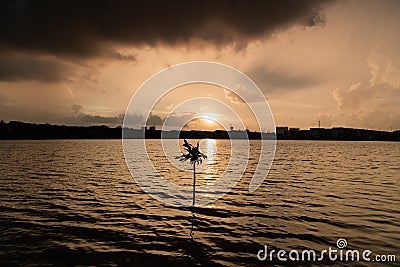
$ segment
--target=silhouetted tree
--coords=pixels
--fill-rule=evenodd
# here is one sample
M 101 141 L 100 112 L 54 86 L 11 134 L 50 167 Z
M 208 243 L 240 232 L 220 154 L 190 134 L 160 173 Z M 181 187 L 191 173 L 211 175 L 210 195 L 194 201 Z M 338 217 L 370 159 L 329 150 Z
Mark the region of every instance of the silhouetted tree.
M 206 155 L 200 152 L 199 148 L 199 144 L 198 141 L 196 147 L 188 143 L 186 139 L 185 138 L 183 146 L 188 153 L 177 157 L 175 158 L 179 158 L 181 162 L 185 161 L 190 159 L 190 163 L 193 165 L 193 178 L 194 176 L 193 183 L 193 200 L 192 204 L 194 207 L 195 203 L 195 194 L 196 174 L 196 163 L 198 164 L 202 163 L 203 159 L 206 159 L 207 157 Z

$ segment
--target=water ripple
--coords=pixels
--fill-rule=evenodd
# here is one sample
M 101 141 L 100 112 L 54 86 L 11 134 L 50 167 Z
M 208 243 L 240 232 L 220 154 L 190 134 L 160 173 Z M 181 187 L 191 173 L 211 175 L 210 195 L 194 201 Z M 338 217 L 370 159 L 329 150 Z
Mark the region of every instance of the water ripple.
M 144 193 L 131 177 L 124 162 L 120 140 L 59 140 L 55 141 L 0 141 L 0 170 L 0 265 L 5 266 L 77 266 L 101 265 L 106 266 L 177 266 L 257 266 L 266 264 L 257 260 L 256 253 L 266 245 L 272 249 L 311 249 L 320 250 L 336 246 L 336 240 L 340 237 L 347 239 L 352 249 L 374 249 L 376 253 L 394 254 L 400 246 L 399 184 L 400 180 L 398 163 L 400 148 L 399 143 L 371 142 L 332 142 L 284 141 L 278 142 L 275 160 L 269 175 L 262 186 L 255 193 L 249 193 L 247 188 L 257 162 L 257 152 L 259 148 L 257 141 L 251 142 L 253 152 L 243 178 L 234 189 L 223 198 L 204 207 L 188 208 L 178 208 L 164 205 Z M 211 182 L 220 176 L 229 160 L 226 141 L 218 140 L 216 160 L 198 173 L 199 184 Z M 168 161 L 158 157 L 160 163 L 159 168 L 173 183 L 191 185 L 190 170 L 185 171 L 173 169 Z M 151 147 L 158 149 L 155 142 Z M 308 266 L 313 264 L 299 263 Z

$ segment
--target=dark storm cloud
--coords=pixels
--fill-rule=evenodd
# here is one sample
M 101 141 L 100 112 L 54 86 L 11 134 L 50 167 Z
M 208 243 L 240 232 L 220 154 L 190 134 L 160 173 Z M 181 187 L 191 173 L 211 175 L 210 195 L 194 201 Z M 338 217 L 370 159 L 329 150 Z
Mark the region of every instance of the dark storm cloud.
M 326 78 L 320 75 L 315 75 L 311 73 L 303 73 L 302 70 L 295 70 L 288 68 L 287 69 L 281 68 L 276 68 L 263 66 L 259 65 L 261 66 L 256 66 L 250 69 L 247 73 L 260 87 L 265 92 L 271 93 L 272 92 L 278 92 L 292 90 L 297 90 L 300 88 L 305 88 L 314 86 L 321 83 Z
M 82 106 L 78 104 L 75 104 L 71 106 L 71 110 L 72 109 L 74 114 L 79 114 L 83 107 L 84 106 Z
M 145 123 L 149 126 L 156 125 L 162 125 L 164 121 L 163 120 L 160 116 L 152 114 L 151 113 L 148 119 L 147 118 L 147 123 Z
M 37 57 L 33 56 L 10 54 L 0 54 L 0 81 L 28 81 L 39 80 L 43 82 L 57 82 L 63 79 L 68 71 L 67 65 L 51 57 Z
M 216 0 L 196 1 L 173 0 L 167 1 L 150 0 L 134 1 L 78 1 L 74 0 L 66 1 L 27 1 L 2 1 L 0 5 L 0 48 L 6 48 L 29 52 L 66 56 L 86 57 L 94 56 L 104 53 L 103 46 L 112 44 L 149 45 L 167 44 L 172 45 L 183 43 L 195 38 L 207 41 L 218 45 L 231 43 L 242 45 L 251 40 L 272 32 L 289 27 L 296 24 L 308 26 L 323 23 L 323 17 L 319 12 L 326 1 L 318 0 L 301 1 L 295 0 L 267 1 L 263 0 L 257 1 Z M 132 55 L 129 59 L 135 59 Z
M 117 124 L 121 125 L 123 120 L 123 115 L 108 117 L 106 116 L 92 115 L 81 113 L 77 116 L 77 122 L 89 123 L 94 124 Z
M 110 58 L 114 58 L 114 59 L 122 61 L 128 61 L 135 62 L 137 60 L 135 55 L 131 54 L 123 54 L 123 53 L 116 51 L 112 51 L 114 52 L 105 53 L 105 56 L 109 56 Z
M 182 128 L 181 127 L 187 126 L 188 122 L 192 121 L 195 117 L 196 119 L 196 113 L 188 112 L 183 112 L 181 113 L 170 113 L 167 118 L 164 119 L 165 123 L 165 126 Z

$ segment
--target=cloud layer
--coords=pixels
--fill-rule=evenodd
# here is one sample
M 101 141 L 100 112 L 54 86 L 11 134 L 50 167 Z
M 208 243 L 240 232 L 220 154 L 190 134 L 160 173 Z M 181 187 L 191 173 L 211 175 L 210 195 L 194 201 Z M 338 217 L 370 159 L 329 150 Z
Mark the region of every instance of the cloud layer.
M 323 126 L 341 126 L 389 129 L 399 129 L 400 67 L 398 30 L 400 26 L 398 11 L 400 7 L 399 1 L 386 0 L 378 1 L 313 1 L 206 1 L 191 3 L 184 1 L 121 1 L 117 3 L 102 0 L 94 2 L 60 1 L 1 1 L 0 9 L 0 119 L 64 123 L 115 123 L 119 120 L 135 90 L 150 76 L 168 66 L 194 60 L 207 60 L 220 62 L 235 67 L 251 77 L 261 89 L 269 101 L 277 124 L 306 128 L 315 126 L 320 119 Z M 205 97 L 212 96 L 227 101 L 242 111 L 246 106 L 233 94 L 224 91 L 189 88 L 184 94 L 166 98 L 165 104 L 153 111 L 163 117 L 151 117 L 149 123 L 158 125 L 164 116 L 185 97 L 194 97 L 199 89 Z M 135 118 L 139 126 L 145 124 L 139 106 Z M 208 112 L 221 112 L 215 109 Z
M 108 1 L 102 0 L 93 2 L 89 1 L 31 1 L 2 1 L 0 5 L 0 47 L 30 52 L 67 56 L 87 57 L 104 53 L 103 48 L 106 44 L 115 43 L 135 45 L 154 45 L 161 43 L 173 45 L 195 39 L 210 41 L 219 45 L 230 43 L 244 43 L 265 34 L 297 24 L 306 26 L 318 24 L 323 21 L 323 16 L 318 12 L 326 1 L 318 0 L 298 1 L 294 0 L 272 1 L 232 1 L 226 0 L 214 1 L 210 0 L 189 2 L 181 0 L 161 1 L 152 0 L 140 1 Z

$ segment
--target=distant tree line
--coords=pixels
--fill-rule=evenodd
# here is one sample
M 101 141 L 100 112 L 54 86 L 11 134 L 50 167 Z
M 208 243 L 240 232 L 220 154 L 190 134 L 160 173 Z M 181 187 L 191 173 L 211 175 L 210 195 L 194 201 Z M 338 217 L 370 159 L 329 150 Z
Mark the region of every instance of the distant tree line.
M 301 130 L 297 128 L 279 127 L 276 128 L 276 133 L 264 133 L 248 131 L 237 131 L 239 130 L 229 131 L 220 130 L 212 131 L 166 131 L 156 130 L 155 127 L 151 127 L 143 132 L 142 130 L 125 128 L 123 132 L 122 127 L 109 127 L 104 125 L 96 126 L 71 126 L 59 125 L 26 123 L 17 121 L 11 121 L 7 123 L 2 120 L 0 122 L 0 139 L 93 139 L 121 139 L 124 131 L 124 138 L 147 138 L 151 139 L 168 138 L 195 139 L 211 138 L 216 139 L 262 139 L 295 140 L 351 140 L 384 141 L 400 141 L 400 130 L 391 132 L 337 127 L 329 129 L 323 128 L 312 128 L 308 130 Z

